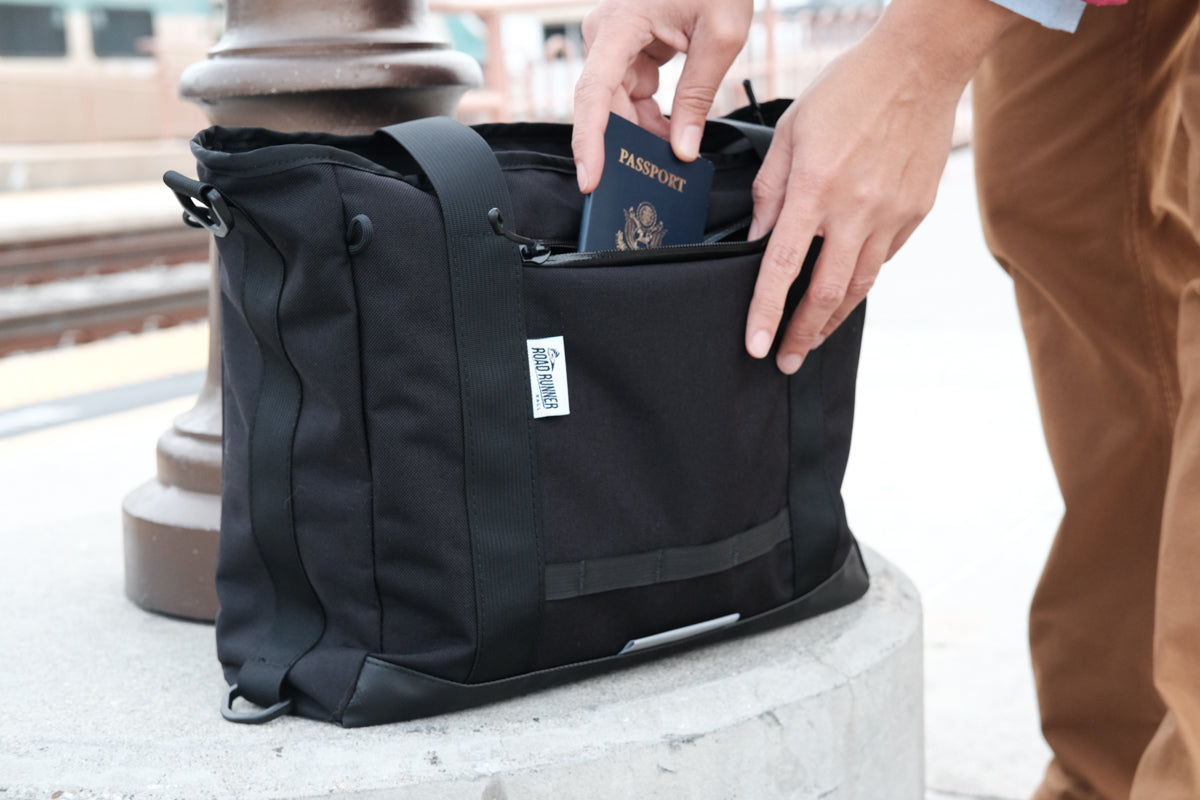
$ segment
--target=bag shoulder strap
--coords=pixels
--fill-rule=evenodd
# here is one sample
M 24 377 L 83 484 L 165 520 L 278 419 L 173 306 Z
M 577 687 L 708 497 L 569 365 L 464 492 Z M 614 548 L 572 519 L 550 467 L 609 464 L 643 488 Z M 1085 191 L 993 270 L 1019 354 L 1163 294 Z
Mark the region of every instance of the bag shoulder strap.
M 248 430 L 249 492 L 248 514 L 252 536 L 270 578 L 277 611 L 264 638 L 243 663 L 236 680 L 227 693 L 220 712 L 227 720 L 244 723 L 262 723 L 289 712 L 293 704 L 285 689 L 285 679 L 297 661 L 317 644 L 325 630 L 325 614 L 299 555 L 292 506 L 292 446 L 302 401 L 301 382 L 284 346 L 279 328 L 279 304 L 286 276 L 286 262 L 273 241 L 235 204 L 227 201 L 215 187 L 169 171 L 163 178 L 184 208 L 184 223 L 205 229 L 240 248 L 244 268 L 239 286 L 231 288 L 239 293 L 246 322 L 260 349 L 263 371 Z M 260 708 L 249 710 L 234 709 L 234 701 L 243 697 Z
M 285 260 L 276 246 L 239 207 L 229 203 L 231 237 L 243 248 L 244 268 L 240 290 L 245 318 L 258 344 L 262 358 L 262 375 L 249 429 L 249 518 L 253 538 L 270 578 L 275 598 L 275 615 L 265 637 L 244 662 L 226 696 L 221 712 L 228 721 L 260 724 L 290 711 L 292 702 L 285 687 L 285 678 L 300 658 L 318 643 L 325 630 L 325 615 L 300 556 L 293 514 L 292 449 L 302 401 L 302 384 L 284 346 L 279 325 L 279 306 L 287 271 Z M 232 704 L 240 696 L 263 709 L 239 712 Z
M 539 519 L 536 513 L 532 399 L 529 390 L 522 285 L 523 262 L 518 245 L 495 233 L 488 216 L 497 209 L 502 219 L 512 219 L 511 203 L 505 178 L 491 149 L 476 131 L 449 118 L 434 117 L 380 129 L 415 159 L 432 185 L 441 207 L 450 271 L 463 418 L 468 521 L 474 571 L 477 620 L 476 659 L 467 682 L 486 682 L 515 674 L 528 668 L 538 631 L 543 600 L 543 562 Z

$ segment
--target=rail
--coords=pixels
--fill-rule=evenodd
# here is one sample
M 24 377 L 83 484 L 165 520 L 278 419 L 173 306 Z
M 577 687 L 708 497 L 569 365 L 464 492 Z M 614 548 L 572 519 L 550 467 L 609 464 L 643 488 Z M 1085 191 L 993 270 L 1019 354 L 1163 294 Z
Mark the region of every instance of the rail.
M 207 314 L 210 277 L 207 233 L 177 225 L 177 227 L 42 239 L 0 244 L 0 356 L 90 341 L 123 332 L 137 332 L 204 318 Z
M 208 257 L 209 239 L 207 232 L 176 224 L 170 227 L 73 236 L 59 236 L 0 244 L 0 287 L 36 284 L 93 274 L 102 274 L 143 267 L 153 264 L 173 264 L 199 261 Z

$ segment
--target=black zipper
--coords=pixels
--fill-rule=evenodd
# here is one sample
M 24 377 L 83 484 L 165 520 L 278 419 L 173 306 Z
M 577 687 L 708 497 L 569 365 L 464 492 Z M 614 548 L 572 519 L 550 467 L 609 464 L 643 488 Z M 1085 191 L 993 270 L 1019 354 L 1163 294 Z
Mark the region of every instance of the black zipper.
M 679 245 L 632 251 L 611 250 L 583 252 L 548 253 L 538 259 L 526 259 L 526 263 L 541 266 L 608 266 L 662 264 L 703 258 L 707 259 L 729 257 L 758 253 L 765 249 L 767 239 L 763 238 L 752 241 L 720 242 L 705 244 Z
M 700 257 L 727 257 L 761 252 L 766 247 L 767 237 L 751 241 L 722 242 L 722 240 L 749 227 L 750 219 L 741 220 L 707 235 L 702 243 L 683 245 L 671 245 L 657 248 L 633 251 L 611 250 L 593 251 L 580 253 L 576 251 L 577 243 L 523 236 L 505 227 L 503 218 L 498 209 L 492 209 L 488 214 L 489 222 L 496 233 L 518 244 L 524 261 L 528 265 L 542 266 L 605 265 L 670 263 Z

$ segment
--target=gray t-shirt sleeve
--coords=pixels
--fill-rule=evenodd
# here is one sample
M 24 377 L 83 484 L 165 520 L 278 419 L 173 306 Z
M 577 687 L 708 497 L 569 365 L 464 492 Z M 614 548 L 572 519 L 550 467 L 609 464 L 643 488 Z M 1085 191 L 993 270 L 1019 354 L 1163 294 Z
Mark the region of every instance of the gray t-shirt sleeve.
M 1087 5 L 1083 0 L 992 0 L 992 1 L 1021 15 L 1052 29 L 1074 32 L 1082 14 Z

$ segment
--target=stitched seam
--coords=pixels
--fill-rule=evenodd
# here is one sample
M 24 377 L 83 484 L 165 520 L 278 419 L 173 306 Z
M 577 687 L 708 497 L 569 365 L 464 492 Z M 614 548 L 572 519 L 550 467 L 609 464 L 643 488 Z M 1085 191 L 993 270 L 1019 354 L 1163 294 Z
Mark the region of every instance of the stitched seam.
M 533 415 L 532 395 L 525 392 L 526 428 L 527 444 L 530 466 L 530 500 L 533 506 L 532 513 L 533 536 L 537 563 L 538 584 L 536 594 L 538 601 L 535 613 L 537 617 L 534 626 L 540 633 L 544 616 L 545 576 L 544 532 L 542 514 L 541 500 L 538 489 L 539 466 Z M 516 259 L 515 279 L 516 315 L 516 324 L 523 340 L 528 342 L 528 331 L 526 327 L 526 315 L 524 303 L 524 266 L 519 252 L 514 252 L 511 257 Z M 509 249 L 516 251 L 518 246 L 514 243 Z
M 451 279 L 455 343 L 460 385 L 460 406 L 463 428 L 464 480 L 464 492 L 468 510 L 468 546 L 472 548 L 472 562 L 474 566 L 474 588 L 476 612 L 476 639 L 471 666 L 467 674 L 467 682 L 475 674 L 478 668 L 486 635 L 487 600 L 486 593 L 479 591 L 478 575 L 483 571 L 483 554 L 475 547 L 474 534 L 475 527 L 478 523 L 478 497 L 471 487 L 471 476 L 477 474 L 474 448 L 469 444 L 473 439 L 474 423 L 467 398 L 471 396 L 471 384 L 469 370 L 463 368 L 463 355 L 460 342 L 462 332 L 458 329 L 457 322 L 466 316 L 462 306 L 463 282 L 460 270 L 455 270 L 450 262 L 455 257 L 447 244 L 447 264 Z M 442 239 L 446 240 L 447 224 L 445 220 L 446 210 L 439 196 L 438 205 L 443 224 Z
M 376 523 L 378 518 L 376 480 L 371 449 L 371 430 L 370 417 L 367 411 L 366 371 L 365 366 L 361 306 L 358 289 L 356 261 L 355 257 L 347 252 L 346 257 L 350 275 L 350 286 L 355 304 L 357 353 L 358 357 L 359 389 L 358 396 L 363 428 L 364 446 L 369 483 L 371 511 L 369 522 L 372 560 L 371 568 L 377 611 L 378 624 L 376 646 L 379 651 L 384 650 L 384 607 L 379 579 L 379 558 Z M 336 192 L 341 205 L 343 233 L 349 224 L 348 213 L 344 200 L 345 196 L 336 167 L 331 169 Z
M 826 412 L 827 408 L 825 362 L 824 352 L 818 352 L 819 391 L 821 420 L 821 429 L 824 434 L 823 456 L 830 452 L 829 442 L 830 438 L 829 423 L 829 416 Z M 837 529 L 836 536 L 839 541 L 842 533 L 842 518 L 839 512 L 840 506 L 840 493 L 835 491 L 829 473 L 828 457 L 822 457 L 821 462 L 821 473 L 829 502 L 836 518 Z M 835 541 L 834 554 L 836 554 L 839 545 Z
M 1155 314 L 1151 288 L 1152 281 L 1149 264 L 1142 243 L 1143 231 L 1139 229 L 1139 212 L 1149 201 L 1141 182 L 1139 147 L 1144 128 L 1141 122 L 1138 88 L 1144 85 L 1146 69 L 1145 51 L 1148 35 L 1148 5 L 1140 2 L 1135 8 L 1134 30 L 1128 41 L 1131 79 L 1126 83 L 1125 136 L 1125 164 L 1128 202 L 1125 211 L 1125 220 L 1130 256 L 1137 270 L 1138 286 L 1155 375 L 1162 401 L 1155 404 L 1161 423 L 1156 433 L 1169 452 L 1170 444 L 1169 432 L 1173 426 L 1173 409 L 1177 404 L 1170 377 L 1174 364 L 1168 364 L 1162 320 Z

